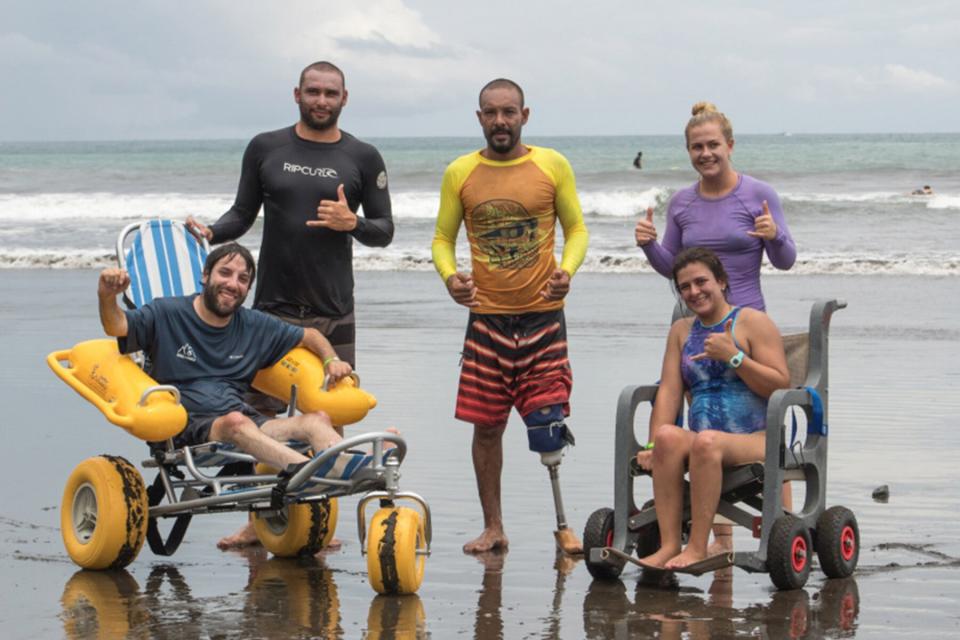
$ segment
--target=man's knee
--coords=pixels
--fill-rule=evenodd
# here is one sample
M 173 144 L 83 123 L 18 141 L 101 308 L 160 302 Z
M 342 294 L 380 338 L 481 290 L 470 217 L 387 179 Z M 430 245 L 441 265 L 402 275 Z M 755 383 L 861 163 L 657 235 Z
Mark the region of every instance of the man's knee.
M 540 453 L 547 453 L 559 450 L 569 444 L 574 444 L 573 434 L 564 422 L 563 404 L 555 404 L 532 411 L 522 417 L 527 428 L 528 442 L 530 450 Z
M 236 442 L 245 433 L 249 433 L 253 430 L 257 430 L 257 426 L 249 417 L 238 411 L 233 411 L 217 419 L 211 427 L 210 436 L 212 440 L 216 440 L 230 442 Z
M 497 446 L 502 442 L 502 438 L 506 428 L 506 424 L 498 425 L 490 425 L 474 424 L 473 440 L 475 444 L 480 446 L 487 447 Z
M 333 427 L 331 418 L 327 413 L 321 410 L 316 411 L 304 414 L 302 417 L 309 427 L 317 429 L 325 429 Z

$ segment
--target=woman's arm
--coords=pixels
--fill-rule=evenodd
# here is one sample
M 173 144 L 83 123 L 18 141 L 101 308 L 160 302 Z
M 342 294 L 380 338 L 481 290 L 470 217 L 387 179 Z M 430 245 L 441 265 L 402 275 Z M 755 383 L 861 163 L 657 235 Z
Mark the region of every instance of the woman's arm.
M 738 375 L 753 392 L 767 399 L 775 390 L 789 387 L 789 374 L 781 335 L 775 323 L 763 312 L 745 308 L 740 313 L 736 329 L 739 342 L 746 345 L 749 352 L 736 370 Z
M 663 361 L 658 391 L 651 415 L 648 436 L 648 442 L 653 440 L 657 428 L 665 424 L 676 424 L 679 413 L 682 408 L 683 392 L 683 384 L 680 367 L 680 363 L 683 341 L 689 331 L 690 319 L 680 319 L 673 324 L 668 335 L 667 344 Z

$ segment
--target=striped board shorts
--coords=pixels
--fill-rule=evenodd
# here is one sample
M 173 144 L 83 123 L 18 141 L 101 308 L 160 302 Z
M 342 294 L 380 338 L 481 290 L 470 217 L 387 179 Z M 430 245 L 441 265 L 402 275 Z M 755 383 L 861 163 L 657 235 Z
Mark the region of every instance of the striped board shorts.
M 527 313 L 519 315 L 487 314 L 470 314 L 464 344 L 455 418 L 478 425 L 501 426 L 506 425 L 511 407 L 516 407 L 521 416 L 546 406 L 561 404 L 565 415 L 569 415 L 569 399 L 572 386 L 572 373 L 568 358 L 564 312 L 560 310 Z

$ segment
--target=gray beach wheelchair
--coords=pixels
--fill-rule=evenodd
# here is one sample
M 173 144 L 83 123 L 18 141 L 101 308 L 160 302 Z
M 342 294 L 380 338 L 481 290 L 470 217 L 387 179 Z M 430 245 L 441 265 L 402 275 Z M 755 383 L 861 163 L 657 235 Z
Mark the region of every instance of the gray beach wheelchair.
M 413 593 L 419 588 L 432 539 L 430 509 L 423 497 L 399 489 L 400 467 L 408 449 L 403 438 L 392 432 L 374 432 L 347 438 L 327 450 L 312 453 L 305 444 L 289 443 L 311 458 L 299 468 L 277 472 L 231 446 L 217 441 L 177 449 L 172 440 L 187 422 L 176 387 L 156 384 L 131 357 L 119 354 L 115 339 L 98 339 L 77 344 L 72 349 L 51 353 L 47 360 L 54 373 L 96 407 L 115 425 L 150 444 L 152 457 L 143 462 L 143 468 L 156 470 L 156 481 L 148 489 L 139 471 L 124 458 L 102 454 L 77 465 L 65 486 L 61 510 L 61 530 L 66 550 L 75 563 L 87 569 L 120 569 L 134 560 L 146 539 L 153 553 L 167 557 L 176 551 L 194 514 L 248 511 L 259 540 L 274 556 L 291 557 L 316 553 L 332 540 L 337 520 L 337 498 L 358 494 L 357 526 L 371 586 L 380 593 Z M 157 297 L 198 292 L 207 246 L 174 220 L 152 220 L 126 227 L 118 239 L 117 262 L 131 274 L 131 285 L 123 297 L 132 309 Z M 372 395 L 360 389 L 356 375 L 326 387 L 321 360 L 305 349 L 299 347 L 256 376 L 254 387 L 289 403 L 290 412 L 325 410 L 338 427 L 360 421 L 376 403 Z M 175 519 L 167 537 L 162 536 L 157 525 L 160 519 Z M 378 506 L 367 527 L 367 506 L 376 500 Z
M 859 530 L 854 514 L 843 506 L 826 507 L 828 432 L 828 342 L 831 314 L 847 305 L 843 300 L 823 300 L 813 304 L 808 333 L 783 336 L 793 388 L 775 391 L 768 401 L 765 460 L 724 470 L 717 514 L 729 522 L 749 529 L 760 542 L 757 551 L 739 551 L 713 556 L 679 571 L 696 575 L 733 565 L 750 572 L 767 572 L 776 588 L 783 590 L 802 588 L 808 579 L 815 551 L 822 571 L 830 578 L 848 577 L 856 568 L 860 547 Z M 634 461 L 642 446 L 635 433 L 636 414 L 642 403 L 654 403 L 658 386 L 628 386 L 620 393 L 616 417 L 614 474 L 614 508 L 601 508 L 588 517 L 583 536 L 586 565 L 593 578 L 609 580 L 618 578 L 627 562 L 643 566 L 637 559 L 655 552 L 661 544 L 653 499 L 638 507 L 635 500 L 635 478 L 646 474 Z M 806 493 L 802 508 L 794 514 L 783 508 L 781 489 L 784 481 L 803 481 Z M 799 410 L 806 416 L 806 436 L 801 443 L 786 440 L 787 414 Z M 685 531 L 690 525 L 689 486 L 686 481 L 682 523 Z

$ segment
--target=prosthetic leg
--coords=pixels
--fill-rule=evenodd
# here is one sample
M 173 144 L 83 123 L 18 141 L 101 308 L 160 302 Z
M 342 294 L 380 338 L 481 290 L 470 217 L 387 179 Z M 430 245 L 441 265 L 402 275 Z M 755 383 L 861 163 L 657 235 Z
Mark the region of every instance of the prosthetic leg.
M 566 554 L 573 555 L 583 554 L 582 543 L 567 525 L 559 482 L 559 468 L 565 446 L 575 444 L 574 436 L 564 422 L 563 406 L 556 404 L 539 409 L 527 414 L 523 419 L 527 427 L 527 432 L 530 449 L 540 454 L 542 464 L 547 467 L 552 489 L 557 523 L 557 529 L 554 533 L 558 547 Z

